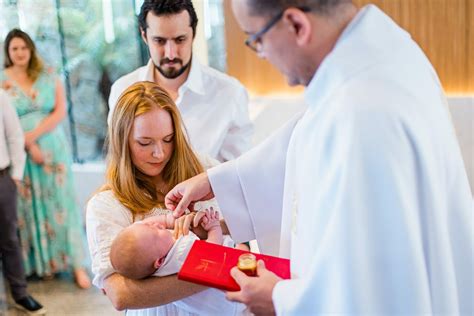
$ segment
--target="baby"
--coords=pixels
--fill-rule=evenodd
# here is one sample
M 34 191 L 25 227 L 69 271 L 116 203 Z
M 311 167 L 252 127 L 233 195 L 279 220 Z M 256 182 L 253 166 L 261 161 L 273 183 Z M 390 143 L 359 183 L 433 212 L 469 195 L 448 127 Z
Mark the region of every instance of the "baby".
M 141 279 L 152 275 L 161 276 L 173 274 L 178 272 L 186 257 L 194 241 L 199 239 L 195 234 L 191 232 L 187 235 L 175 239 L 172 232 L 168 229 L 174 229 L 175 220 L 171 213 L 169 214 L 156 215 L 134 223 L 121 231 L 112 243 L 110 254 L 110 258 L 112 265 L 117 272 L 128 278 L 135 279 Z M 199 223 L 208 233 L 208 242 L 219 244 L 223 243 L 223 236 L 219 220 L 219 213 L 211 208 L 208 210 L 197 212 L 194 222 Z
M 135 223 L 122 230 L 112 243 L 110 254 L 110 258 L 112 265 L 116 271 L 126 277 L 133 279 L 139 279 L 151 276 L 164 276 L 174 274 L 178 272 L 185 260 L 187 255 L 195 240 L 200 239 L 192 232 L 175 240 L 173 233 L 169 229 L 174 228 L 175 220 L 171 213 L 164 215 L 157 215 Z M 180 309 L 187 310 L 190 314 L 203 315 L 250 315 L 245 305 L 227 300 L 223 291 L 211 288 L 174 302 Z M 194 223 L 198 223 L 209 233 L 206 241 L 232 247 L 234 242 L 227 236 L 223 236 L 219 220 L 219 213 L 211 207 L 209 210 L 199 211 L 194 219 Z

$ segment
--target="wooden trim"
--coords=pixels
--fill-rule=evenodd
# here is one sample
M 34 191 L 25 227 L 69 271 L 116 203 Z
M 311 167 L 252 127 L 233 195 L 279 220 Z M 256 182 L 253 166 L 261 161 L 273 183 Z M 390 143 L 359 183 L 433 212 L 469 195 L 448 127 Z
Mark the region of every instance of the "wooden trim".
M 245 46 L 244 42 L 246 38 L 245 34 L 241 31 L 231 11 L 231 1 L 223 0 L 225 19 L 225 29 L 227 56 L 227 72 L 238 79 L 244 84 L 251 94 L 256 94 L 261 95 L 265 94 L 292 93 L 299 93 L 303 91 L 303 87 L 289 87 L 286 80 L 275 67 L 271 65 L 268 61 L 260 59 L 256 54 Z
M 377 5 L 396 21 L 399 25 L 407 30 L 424 51 L 432 63 L 438 74 L 445 90 L 449 94 L 474 94 L 474 0 L 354 0 L 355 5 L 362 6 L 368 3 L 372 3 Z M 289 87 L 284 77 L 271 65 L 267 61 L 261 60 L 243 44 L 245 36 L 239 28 L 231 12 L 230 1 L 223 1 L 226 22 L 227 62 L 229 74 L 239 79 L 253 94 L 300 93 L 303 89 Z

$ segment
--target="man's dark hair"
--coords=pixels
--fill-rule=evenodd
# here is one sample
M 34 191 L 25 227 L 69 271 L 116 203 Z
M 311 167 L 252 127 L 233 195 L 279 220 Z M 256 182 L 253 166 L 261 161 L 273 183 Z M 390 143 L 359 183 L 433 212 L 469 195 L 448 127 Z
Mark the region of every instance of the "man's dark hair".
M 151 11 L 158 16 L 163 16 L 176 14 L 180 13 L 185 10 L 189 13 L 190 19 L 190 26 L 193 32 L 193 37 L 195 36 L 198 19 L 193 5 L 191 0 L 145 0 L 141 8 L 138 18 L 140 28 L 146 33 L 146 30 L 148 26 L 146 20 L 147 14 Z
M 342 4 L 349 3 L 353 0 L 248 0 L 247 3 L 250 9 L 250 14 L 256 16 L 272 16 L 276 15 L 286 9 L 291 7 L 300 8 L 304 8 L 317 13 L 323 14 L 327 14 L 331 13 L 334 8 Z

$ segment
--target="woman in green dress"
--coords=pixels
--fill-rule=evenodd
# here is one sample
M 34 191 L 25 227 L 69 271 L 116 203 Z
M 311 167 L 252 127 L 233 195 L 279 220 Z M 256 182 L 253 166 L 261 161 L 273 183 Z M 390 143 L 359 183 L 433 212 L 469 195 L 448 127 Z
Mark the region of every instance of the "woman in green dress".
M 76 204 L 71 167 L 72 160 L 66 136 L 60 124 L 66 115 L 66 107 L 64 90 L 60 81 L 55 75 L 45 70 L 42 62 L 36 53 L 35 45 L 29 36 L 20 30 L 14 29 L 6 36 L 4 50 L 5 56 L 4 69 L 0 74 L 1 85 L 9 94 L 19 116 L 25 135 L 25 146 L 28 154 L 22 186 L 19 191 L 18 212 L 20 234 L 26 271 L 27 275 L 36 274 L 44 278 L 60 272 L 73 270 L 77 285 L 82 288 L 90 288 L 90 280 L 85 269 L 86 263 L 85 237 L 82 216 Z

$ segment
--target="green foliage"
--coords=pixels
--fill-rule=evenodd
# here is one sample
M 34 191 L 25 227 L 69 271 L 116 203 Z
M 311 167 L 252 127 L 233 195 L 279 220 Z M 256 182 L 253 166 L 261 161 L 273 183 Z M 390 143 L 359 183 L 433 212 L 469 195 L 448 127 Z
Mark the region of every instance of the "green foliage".
M 105 35 L 101 1 L 89 1 L 89 4 L 81 7 L 74 6 L 61 8 L 60 15 L 63 22 L 63 28 L 68 58 L 68 62 L 66 68 L 69 72 L 74 72 L 78 67 L 82 67 L 86 65 L 93 65 L 108 73 L 112 80 L 138 66 L 139 52 L 136 18 L 131 7 L 126 13 L 119 16 L 114 16 L 113 20 L 115 37 L 115 41 L 111 43 L 105 42 Z

